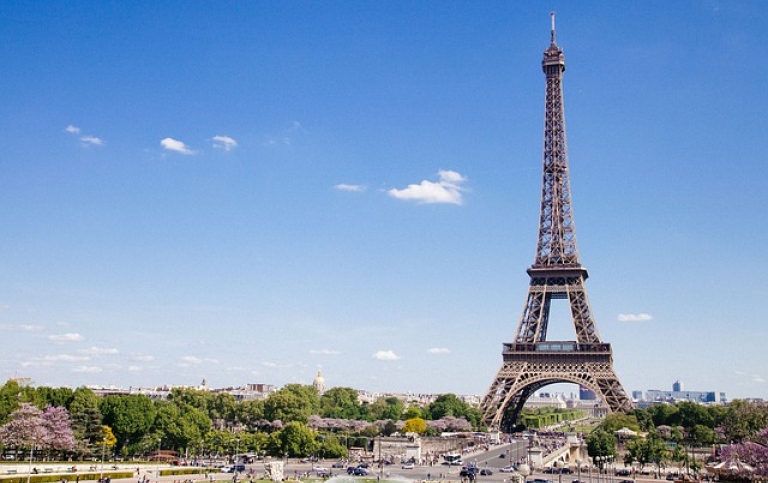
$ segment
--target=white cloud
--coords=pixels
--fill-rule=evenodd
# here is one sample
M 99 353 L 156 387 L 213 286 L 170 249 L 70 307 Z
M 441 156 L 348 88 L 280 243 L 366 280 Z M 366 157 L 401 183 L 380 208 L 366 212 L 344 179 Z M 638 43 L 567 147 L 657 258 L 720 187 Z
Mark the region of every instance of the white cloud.
M 324 349 L 316 350 L 318 349 L 313 349 L 308 352 L 313 355 L 340 355 L 341 353 L 340 351 L 328 349 Z
M 147 362 L 154 361 L 155 357 L 151 355 L 145 355 L 137 354 L 132 356 L 131 355 L 131 359 L 135 361 Z
M 292 364 L 281 364 L 269 361 L 263 361 L 262 364 L 264 367 L 280 369 L 285 368 L 289 368 L 293 367 Z
M 80 361 L 85 361 L 90 360 L 90 356 L 81 355 L 59 354 L 57 355 L 47 355 L 42 358 L 46 361 L 54 361 L 52 362 L 59 361 L 69 362 Z
M 80 341 L 84 340 L 84 337 L 78 333 L 68 333 L 64 334 L 56 334 L 48 336 L 48 340 L 55 342 L 73 342 Z
M 427 352 L 431 354 L 447 354 L 451 352 L 450 349 L 446 348 L 430 348 Z
M 395 354 L 394 351 L 390 350 L 385 351 L 381 350 L 382 351 L 378 351 L 372 356 L 374 359 L 388 361 L 398 360 L 401 358 Z
M 645 313 L 631 314 L 627 314 L 621 313 L 623 314 L 619 314 L 617 320 L 621 322 L 630 322 L 649 321 L 653 319 L 652 315 Z
M 341 183 L 334 186 L 335 189 L 340 191 L 353 192 L 361 192 L 365 191 L 366 187 L 362 185 L 345 184 Z
M 86 146 L 89 146 L 93 145 L 97 146 L 101 146 L 104 144 L 103 140 L 97 137 L 89 135 L 85 135 L 80 138 L 81 142 Z
M 94 366 L 78 366 L 72 369 L 73 372 L 90 373 L 99 373 L 103 371 L 104 370 L 100 367 Z
M 757 383 L 761 384 L 766 382 L 765 378 L 761 377 L 763 376 L 758 375 L 754 374 L 756 375 L 752 375 L 751 379 L 753 383 Z
M 69 125 L 63 130 L 66 132 L 72 134 L 78 134 L 82 131 L 81 130 L 80 128 L 73 125 Z
M 27 324 L 19 324 L 17 325 L 4 323 L 0 325 L 0 330 L 15 331 L 23 331 L 27 332 L 38 331 L 42 330 L 45 327 L 41 325 Z
M 214 147 L 219 149 L 223 149 L 224 151 L 228 152 L 238 146 L 238 144 L 236 140 L 228 136 L 221 135 L 217 135 L 212 138 Z
M 219 360 L 212 358 L 199 358 L 195 356 L 184 356 L 180 358 L 180 362 L 176 365 L 183 367 L 188 367 L 191 365 L 200 365 L 205 363 L 214 364 L 218 364 Z
M 107 348 L 91 347 L 87 349 L 82 349 L 78 350 L 79 353 L 86 354 L 93 356 L 109 355 L 118 354 L 119 350 L 115 348 Z
M 31 360 L 33 361 L 25 361 L 21 363 L 22 367 L 30 367 L 47 366 L 51 366 L 53 362 L 49 361 Z
M 178 152 L 185 155 L 193 155 L 197 152 L 191 149 L 184 143 L 169 137 L 163 139 L 160 141 L 161 147 L 167 150 L 171 151 Z
M 439 181 L 435 182 L 425 180 L 418 184 L 412 184 L 402 190 L 394 189 L 387 190 L 387 193 L 394 198 L 422 203 L 435 203 L 462 204 L 462 183 L 467 179 L 457 172 L 448 170 L 440 170 L 438 173 Z
M 141 367 L 133 365 L 127 367 L 127 370 L 133 372 L 137 372 L 142 370 Z

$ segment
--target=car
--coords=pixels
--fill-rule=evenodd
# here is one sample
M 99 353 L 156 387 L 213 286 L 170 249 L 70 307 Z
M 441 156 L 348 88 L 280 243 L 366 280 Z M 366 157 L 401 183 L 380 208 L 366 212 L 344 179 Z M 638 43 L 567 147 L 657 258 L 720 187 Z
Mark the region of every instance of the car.
M 507 457 L 506 453 L 501 453 L 499 456 L 500 459 L 505 459 Z
M 412 463 L 407 463 L 402 465 L 402 469 L 412 469 L 414 468 L 414 464 Z
M 571 474 L 574 472 L 568 467 L 564 467 L 559 471 L 563 474 Z
M 494 474 L 493 473 L 493 471 L 489 468 L 484 468 L 480 470 L 480 475 L 486 476 Z
M 345 465 L 344 462 L 334 462 L 331 467 L 334 468 L 344 468 Z
M 553 481 L 540 478 L 536 478 L 530 481 L 532 482 L 529 483 L 553 483 L 551 482 Z
M 636 483 L 632 480 L 626 479 L 622 479 L 624 480 L 620 480 L 619 483 Z
M 615 476 L 630 476 L 631 473 L 630 470 L 626 469 L 620 469 L 615 472 Z
M 354 469 L 353 474 L 355 476 L 365 476 L 369 475 L 369 471 L 367 469 L 360 467 L 358 467 Z
M 548 467 L 543 470 L 544 475 L 545 474 L 556 474 L 558 473 L 558 469 L 554 467 Z
M 499 471 L 505 473 L 510 473 L 516 471 L 516 470 L 515 466 L 512 465 L 501 468 Z
M 671 473 L 666 476 L 666 480 L 669 481 L 673 481 L 677 479 L 678 479 L 678 475 L 674 473 Z
M 319 473 L 329 473 L 329 471 L 327 468 L 317 465 L 319 466 L 314 466 L 312 467 L 312 471 Z

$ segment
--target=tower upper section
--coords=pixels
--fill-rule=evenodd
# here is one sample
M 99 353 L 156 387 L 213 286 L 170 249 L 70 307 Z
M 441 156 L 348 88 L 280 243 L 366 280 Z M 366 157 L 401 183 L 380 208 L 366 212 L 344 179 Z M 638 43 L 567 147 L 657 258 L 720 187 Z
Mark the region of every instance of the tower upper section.
M 535 261 L 531 270 L 558 268 L 577 269 L 586 273 L 579 264 L 572 207 L 564 112 L 562 80 L 565 69 L 565 61 L 563 52 L 555 41 L 554 12 L 552 18 L 551 44 L 544 52 L 542 66 L 546 79 L 544 140 L 543 151 L 543 174 L 539 234 Z

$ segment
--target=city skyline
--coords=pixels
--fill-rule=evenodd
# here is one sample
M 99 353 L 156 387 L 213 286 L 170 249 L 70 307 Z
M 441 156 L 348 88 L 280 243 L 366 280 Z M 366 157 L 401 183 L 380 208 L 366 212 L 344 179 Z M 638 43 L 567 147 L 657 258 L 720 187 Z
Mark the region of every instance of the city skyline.
M 760 209 L 768 200 L 768 176 L 763 146 L 768 98 L 764 91 L 767 7 L 759 1 L 616 4 L 605 1 L 536 5 L 508 2 L 423 4 L 362 2 L 220 3 L 117 4 L 52 2 L 42 6 L 7 1 L 0 15 L 0 62 L 8 68 L 0 80 L 0 279 L 0 378 L 25 377 L 48 386 L 196 384 L 204 378 L 217 388 L 250 382 L 310 384 L 321 366 L 330 384 L 382 392 L 484 394 L 500 364 L 502 343 L 513 338 L 523 306 L 536 240 L 540 189 L 544 83 L 540 56 L 549 43 L 550 10 L 557 11 L 557 40 L 565 54 L 564 97 L 576 229 L 581 263 L 590 271 L 587 288 L 601 338 L 613 346 L 614 367 L 627 392 L 666 387 L 679 378 L 691 389 L 724 391 L 729 398 L 768 397 L 765 317 L 758 304 L 766 284 L 765 224 Z M 553 307 L 549 340 L 573 340 L 571 319 L 565 305 Z

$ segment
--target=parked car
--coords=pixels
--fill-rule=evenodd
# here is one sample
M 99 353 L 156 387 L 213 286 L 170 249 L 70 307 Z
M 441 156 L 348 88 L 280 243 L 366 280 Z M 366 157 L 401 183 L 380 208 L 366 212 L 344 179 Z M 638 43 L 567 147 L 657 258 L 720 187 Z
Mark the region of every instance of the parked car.
M 312 471 L 319 473 L 329 473 L 329 471 L 327 468 L 317 465 L 319 466 L 314 466 L 312 467 Z
M 463 478 L 467 478 L 474 479 L 474 477 L 476 473 L 473 469 L 469 468 L 465 468 L 460 471 L 460 477 Z
M 402 465 L 402 469 L 412 469 L 414 468 L 414 464 L 412 463 L 406 463 Z
M 480 470 L 480 475 L 486 476 L 488 475 L 492 475 L 493 473 L 493 471 L 489 468 L 484 468 Z
M 353 474 L 355 476 L 365 476 L 369 475 L 369 471 L 367 469 L 360 467 L 358 467 L 354 469 Z
M 516 471 L 516 469 L 514 465 L 510 465 L 502 468 L 498 471 L 505 473 L 510 473 Z
M 619 469 L 621 470 L 617 470 L 615 473 L 616 476 L 630 476 L 631 473 L 629 469 Z
M 344 462 L 335 462 L 332 464 L 332 468 L 344 468 L 345 465 Z

